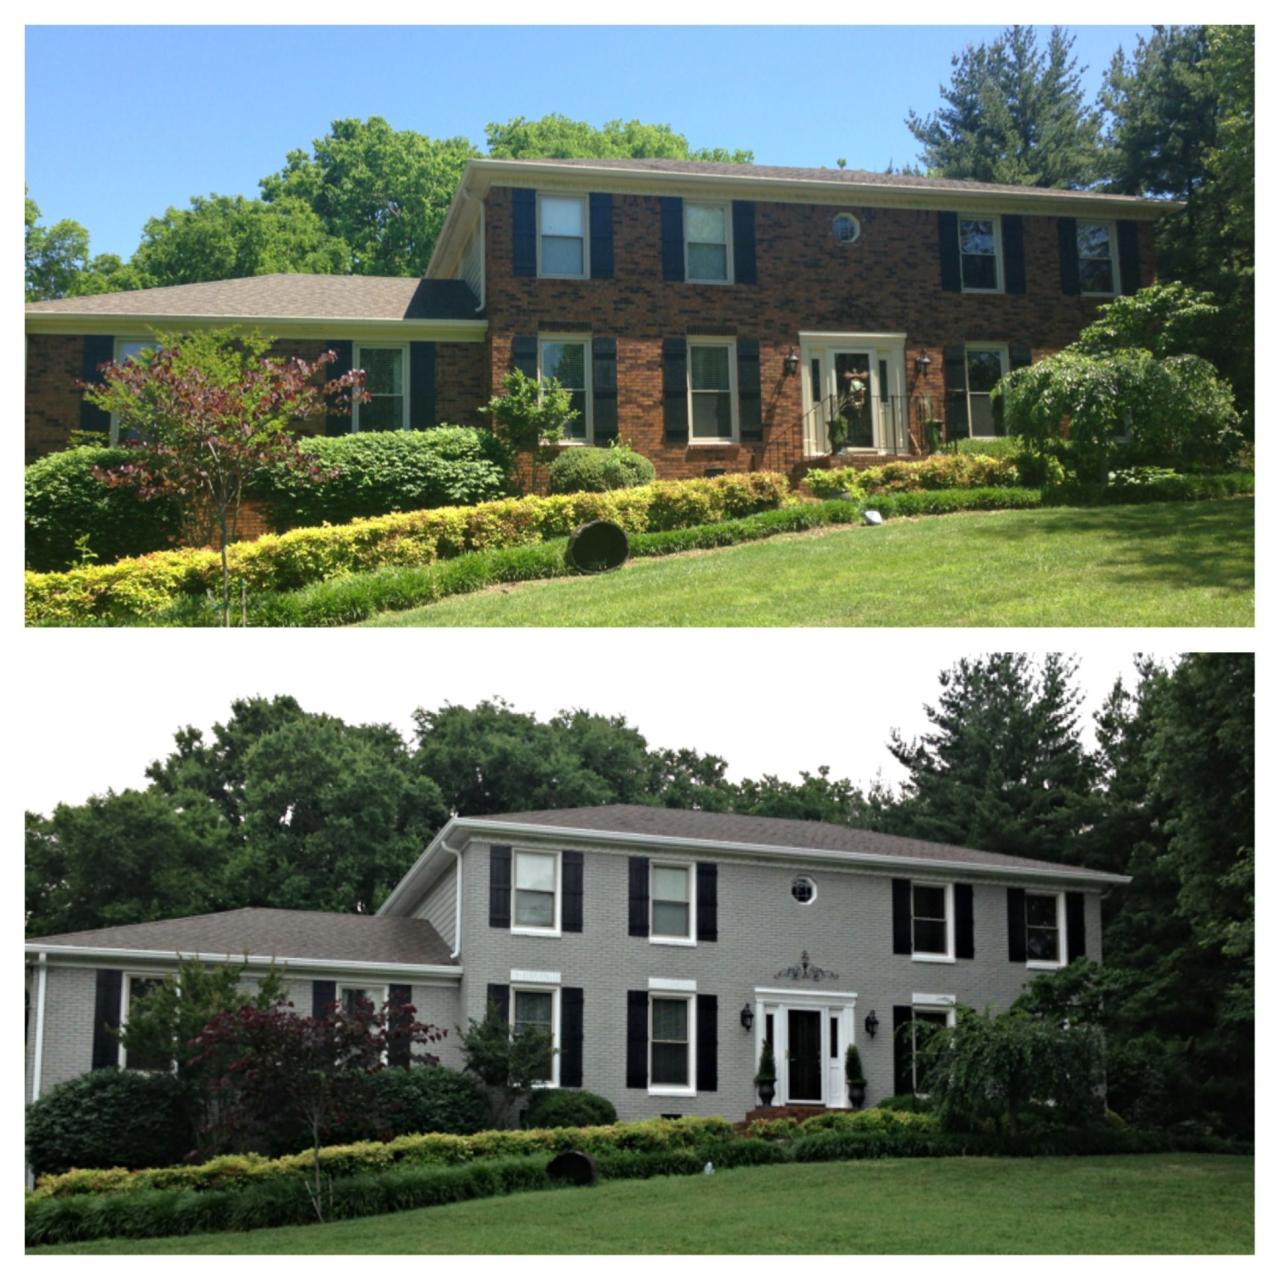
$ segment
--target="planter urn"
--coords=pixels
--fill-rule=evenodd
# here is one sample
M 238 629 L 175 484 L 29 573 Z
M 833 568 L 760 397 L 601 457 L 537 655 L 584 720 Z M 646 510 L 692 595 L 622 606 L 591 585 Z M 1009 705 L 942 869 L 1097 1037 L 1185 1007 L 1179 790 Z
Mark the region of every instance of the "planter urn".
M 861 1109 L 865 1101 L 866 1091 L 866 1081 L 848 1081 L 847 1086 L 848 1096 L 851 1107 L 855 1110 Z
M 772 1105 L 775 1094 L 775 1082 L 772 1080 L 761 1080 L 756 1082 L 757 1090 L 760 1102 L 762 1107 L 768 1107 Z

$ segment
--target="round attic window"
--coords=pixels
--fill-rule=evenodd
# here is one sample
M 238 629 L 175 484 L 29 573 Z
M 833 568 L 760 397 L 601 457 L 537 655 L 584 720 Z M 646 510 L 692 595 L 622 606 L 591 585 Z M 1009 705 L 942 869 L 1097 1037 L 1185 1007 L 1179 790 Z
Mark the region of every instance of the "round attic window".
M 860 237 L 860 224 L 857 218 L 850 213 L 838 213 L 832 220 L 832 231 L 835 237 L 839 242 L 849 244 L 854 242 Z
M 798 876 L 791 882 L 791 895 L 799 904 L 808 905 L 816 899 L 816 886 L 812 879 L 806 876 Z

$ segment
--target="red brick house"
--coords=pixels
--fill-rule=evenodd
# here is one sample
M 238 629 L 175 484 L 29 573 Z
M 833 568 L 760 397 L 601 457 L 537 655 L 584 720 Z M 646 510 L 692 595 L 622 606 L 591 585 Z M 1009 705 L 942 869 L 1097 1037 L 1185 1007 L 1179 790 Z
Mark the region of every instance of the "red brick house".
M 1001 374 L 1068 345 L 1102 302 L 1154 280 L 1151 224 L 1166 206 L 1139 198 L 858 172 L 652 160 L 476 160 L 467 165 L 424 279 L 278 275 L 28 304 L 26 444 L 28 459 L 63 446 L 72 427 L 111 431 L 111 424 L 81 401 L 74 384 L 104 360 L 127 356 L 153 329 L 241 323 L 279 336 L 284 350 L 313 354 L 327 347 L 368 371 L 373 400 L 352 417 L 328 419 L 322 428 L 332 432 L 470 422 L 510 368 L 557 378 L 572 389 L 579 411 L 573 442 L 599 445 L 620 437 L 651 458 L 666 478 L 759 468 L 791 469 L 830 456 L 833 433 L 852 462 L 920 452 L 934 428 L 951 437 L 1000 433 L 987 393 Z

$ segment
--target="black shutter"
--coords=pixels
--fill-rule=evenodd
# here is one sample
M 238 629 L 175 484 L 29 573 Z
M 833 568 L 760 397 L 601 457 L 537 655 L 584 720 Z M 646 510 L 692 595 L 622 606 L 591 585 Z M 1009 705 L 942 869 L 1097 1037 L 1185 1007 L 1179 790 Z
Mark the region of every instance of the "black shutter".
M 944 388 L 947 438 L 949 442 L 969 437 L 966 359 L 964 344 L 954 344 L 944 347 Z
M 537 271 L 536 192 L 531 189 L 514 189 L 512 193 L 513 275 L 523 277 L 534 277 Z
M 411 342 L 409 363 L 410 369 L 410 414 L 409 425 L 411 429 L 425 429 L 436 425 L 436 344 L 432 342 Z
M 618 405 L 616 340 L 611 337 L 593 337 L 592 342 L 592 438 L 597 445 L 618 438 Z
M 734 245 L 734 284 L 757 284 L 756 242 L 755 233 L 755 202 L 734 200 L 732 204 L 732 222 Z
M 1057 221 L 1060 263 L 1061 289 L 1064 294 L 1077 296 L 1080 292 L 1079 263 L 1076 219 L 1067 217 L 1059 217 Z
M 608 193 L 592 193 L 589 197 L 590 263 L 590 275 L 592 279 L 612 279 L 614 274 L 613 229 L 613 208 L 612 195 Z
M 321 1018 L 327 1015 L 337 1000 L 337 986 L 335 981 L 327 980 L 314 980 L 312 984 L 312 1017 Z
M 753 339 L 739 339 L 737 343 L 738 389 L 740 438 L 744 441 L 757 441 L 763 438 L 761 399 L 761 381 L 759 343 Z
M 696 1090 L 700 1093 L 718 1091 L 718 996 L 699 994 L 696 998 L 697 1009 L 696 1048 Z
M 944 291 L 959 292 L 962 286 L 961 265 L 958 225 L 958 215 L 953 212 L 945 212 L 939 211 L 938 216 L 939 249 L 941 264 L 941 287 Z
M 82 338 L 81 380 L 87 383 L 101 383 L 99 365 L 112 362 L 114 354 L 114 338 L 109 335 L 89 335 Z M 108 434 L 110 430 L 110 413 L 80 399 L 79 424 L 81 430 Z
M 120 1024 L 120 1017 L 123 975 L 120 970 L 100 969 L 96 971 L 96 979 L 91 1069 L 114 1068 L 119 1064 L 119 1044 L 116 1034 Z
M 628 932 L 631 937 L 647 937 L 649 933 L 649 859 L 641 856 L 633 856 L 628 859 L 629 871 L 629 915 Z
M 626 1088 L 646 1089 L 648 1084 L 648 991 L 627 991 L 627 1002 Z
M 1066 954 L 1068 963 L 1086 955 L 1085 924 L 1085 908 L 1083 892 L 1068 892 L 1065 896 L 1066 922 Z
M 1138 291 L 1140 283 L 1140 274 L 1138 228 L 1136 221 L 1130 220 L 1117 220 L 1116 227 L 1120 277 L 1120 292 L 1124 294 L 1133 294 Z
M 899 1094 L 909 1094 L 914 1092 L 912 1077 L 912 1053 L 911 1034 L 912 1010 L 910 1006 L 895 1006 L 893 1008 L 893 1049 L 894 1093 Z
M 1027 957 L 1026 948 L 1026 919 L 1025 890 L 1018 888 L 1007 888 L 1008 951 L 1009 961 L 1025 962 Z
M 510 928 L 511 918 L 512 851 L 510 846 L 491 846 L 489 862 L 489 927 L 506 929 Z
M 584 990 L 577 987 L 563 987 L 560 993 L 561 1024 L 560 1029 L 559 1082 L 561 1087 L 581 1088 L 583 1080 L 583 1020 Z
M 388 1032 L 389 1030 L 387 1064 L 392 1067 L 409 1067 L 411 1063 L 411 1042 L 404 1029 L 410 1018 L 402 1010 L 413 1003 L 411 986 L 407 984 L 389 984 Z
M 683 337 L 672 337 L 663 339 L 662 356 L 663 376 L 664 426 L 664 442 L 668 444 L 687 444 L 689 428 L 688 417 L 688 401 L 687 340 Z
M 502 1022 L 510 1022 L 510 989 L 508 984 L 488 983 L 487 987 L 486 1014 L 489 1005 L 495 1006 Z
M 681 281 L 685 280 L 683 202 L 680 197 L 660 197 L 661 223 L 662 275 L 663 281 Z
M 327 340 L 325 344 L 326 350 L 332 350 L 336 356 L 335 361 L 328 365 L 323 376 L 328 380 L 336 379 L 351 371 L 354 361 L 354 343 L 349 340 Z M 344 412 L 330 411 L 325 418 L 325 434 L 331 436 L 343 435 L 352 431 L 354 425 L 351 406 L 349 404 Z
M 718 941 L 718 868 L 716 863 L 698 862 L 696 866 L 697 918 L 697 931 L 697 941 L 714 942 Z
M 565 850 L 561 856 L 562 893 L 561 924 L 563 932 L 583 932 L 583 905 L 584 855 L 581 851 Z
M 957 959 L 974 959 L 974 938 L 973 885 L 964 883 L 957 883 L 954 887 L 954 906 L 956 915 L 955 928 L 955 946 Z
M 518 370 L 531 379 L 538 379 L 538 340 L 536 336 L 519 335 L 512 338 L 511 353 L 511 366 L 513 370 Z
M 908 879 L 896 879 L 892 880 L 893 938 L 893 954 L 912 954 L 912 936 L 911 883 Z
M 1026 276 L 1023 225 L 1023 218 L 1018 215 L 1001 215 L 1001 235 L 1004 264 L 1004 276 L 1005 292 L 1011 294 L 1024 294 L 1026 290 Z

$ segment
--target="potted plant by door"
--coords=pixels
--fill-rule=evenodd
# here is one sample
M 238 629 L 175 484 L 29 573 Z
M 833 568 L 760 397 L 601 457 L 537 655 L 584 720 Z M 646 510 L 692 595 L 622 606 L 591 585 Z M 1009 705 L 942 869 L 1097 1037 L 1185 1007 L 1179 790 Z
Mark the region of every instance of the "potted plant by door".
M 757 1072 L 754 1079 L 761 1105 L 765 1107 L 771 1106 L 775 1095 L 776 1069 L 772 1045 L 765 1040 L 761 1053 Z
M 848 1047 L 845 1057 L 845 1072 L 848 1095 L 851 1107 L 855 1110 L 861 1109 L 865 1101 L 866 1084 L 858 1048 L 852 1044 Z

